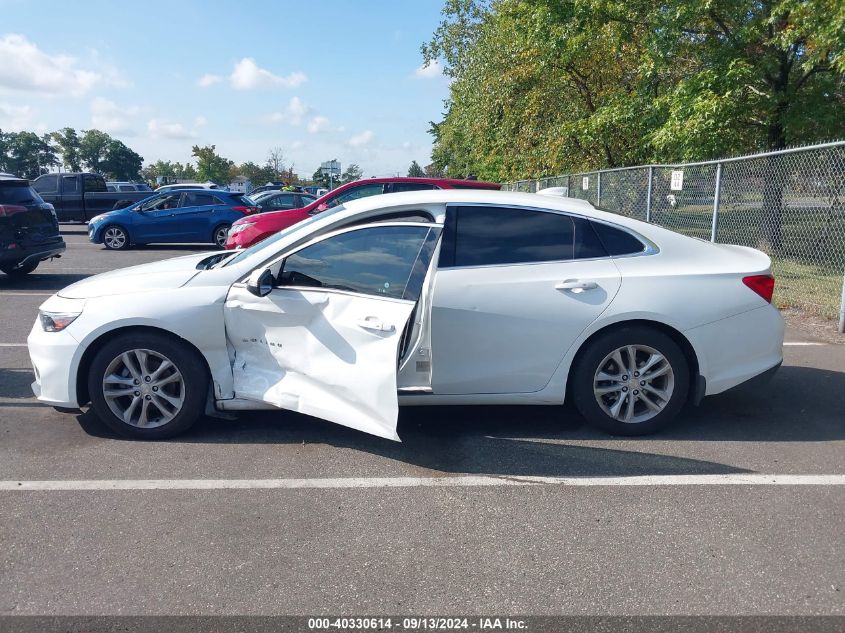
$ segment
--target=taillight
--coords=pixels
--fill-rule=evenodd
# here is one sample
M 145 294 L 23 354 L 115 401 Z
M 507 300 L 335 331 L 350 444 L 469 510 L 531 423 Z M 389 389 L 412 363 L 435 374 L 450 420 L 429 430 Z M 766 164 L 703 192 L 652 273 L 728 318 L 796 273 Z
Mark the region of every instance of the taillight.
M 775 283 L 775 278 L 771 275 L 755 275 L 742 278 L 743 283 L 767 302 L 771 304 Z
M 259 207 L 255 206 L 232 206 L 232 210 L 244 213 L 246 215 L 258 212 Z
M 9 216 L 17 213 L 26 212 L 27 208 L 23 206 L 17 205 L 0 205 L 0 217 Z

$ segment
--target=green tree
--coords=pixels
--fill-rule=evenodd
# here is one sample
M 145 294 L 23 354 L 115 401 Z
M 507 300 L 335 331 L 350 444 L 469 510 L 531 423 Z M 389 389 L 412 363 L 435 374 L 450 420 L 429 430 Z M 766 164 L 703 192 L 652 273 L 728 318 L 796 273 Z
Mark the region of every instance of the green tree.
M 129 181 L 139 178 L 143 161 L 142 157 L 128 147 L 122 142 L 116 139 L 110 139 L 106 145 L 105 154 L 100 165 L 101 171 L 111 179 L 121 181 Z
M 408 177 L 424 177 L 426 174 L 422 167 L 418 164 L 415 159 L 411 164 L 408 171 Z
M 103 173 L 103 163 L 106 159 L 109 144 L 112 140 L 110 136 L 101 131 L 93 129 L 84 131 L 80 141 L 79 154 L 79 160 L 87 170 L 98 173 Z
M 232 161 L 221 156 L 216 153 L 216 145 L 211 145 L 202 147 L 195 145 L 192 149 L 192 154 L 197 160 L 197 178 L 202 181 L 209 181 L 221 184 L 228 183 L 229 171 Z
M 276 174 L 273 169 L 268 165 L 260 166 L 253 162 L 249 161 L 240 165 L 237 169 L 237 174 L 249 179 L 254 186 L 258 186 L 263 185 L 276 179 Z
M 343 184 L 359 180 L 363 177 L 363 171 L 359 165 L 353 163 L 348 166 L 343 172 L 340 178 L 339 182 Z
M 40 136 L 33 132 L 24 131 L 16 133 L 6 133 L 1 144 L 5 146 L 5 157 L 3 170 L 25 178 L 33 179 L 46 172 L 50 168 L 59 164 L 55 149 L 50 143 L 49 135 Z
M 658 4 L 644 0 L 446 0 L 443 21 L 422 51 L 427 61 L 442 60 L 445 74 L 452 79 L 443 121 L 432 124 L 434 166 L 453 176 L 472 172 L 489 179 L 537 177 L 566 171 L 688 159 L 702 159 L 834 137 L 845 134 L 845 37 L 845 5 L 839 0 L 672 0 Z
M 74 128 L 66 127 L 51 134 L 52 139 L 57 145 L 62 158 L 62 162 L 65 168 L 70 171 L 77 172 L 82 170 L 80 155 L 81 144 L 79 136 Z

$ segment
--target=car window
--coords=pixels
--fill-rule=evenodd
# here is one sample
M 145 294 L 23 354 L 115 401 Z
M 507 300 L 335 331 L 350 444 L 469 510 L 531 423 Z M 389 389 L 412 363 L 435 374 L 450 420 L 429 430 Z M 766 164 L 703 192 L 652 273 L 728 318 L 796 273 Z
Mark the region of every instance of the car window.
M 299 206 L 302 207 L 309 205 L 315 201 L 316 197 L 309 195 L 300 195 Z
M 135 191 L 135 187 L 131 185 L 120 185 L 119 187 L 119 191 L 124 192 L 130 192 Z
M 79 193 L 78 180 L 77 176 L 66 176 L 62 178 L 62 194 L 75 194 Z
M 84 192 L 106 192 L 107 190 L 105 182 L 102 178 L 90 175 L 83 175 L 84 183 Z
M 357 186 L 349 189 L 326 202 L 330 208 L 347 202 L 351 200 L 382 194 L 384 191 L 384 183 L 370 183 Z
M 644 251 L 646 247 L 641 241 L 631 234 L 625 231 L 600 222 L 592 222 L 593 227 L 607 252 L 612 256 L 617 256 L 640 253 Z
M 185 194 L 182 206 L 187 207 L 205 206 L 223 204 L 217 197 L 211 194 L 203 192 L 190 192 Z
M 432 190 L 438 188 L 433 184 L 406 182 L 401 182 L 399 183 L 392 183 L 391 187 L 391 191 L 395 193 L 412 191 L 427 190 Z
M 425 242 L 430 230 L 427 226 L 408 225 L 371 227 L 351 231 L 330 237 L 288 256 L 281 264 L 281 271 L 276 274 L 279 286 L 301 286 L 344 290 L 358 293 L 395 298 L 405 298 L 405 292 L 421 247 Z
M 139 206 L 138 211 L 144 211 L 172 209 L 177 208 L 182 194 L 180 193 L 169 193 L 149 200 Z
M 454 215 L 454 222 L 447 222 L 447 240 L 453 251 L 453 263 L 447 255 L 442 258 L 441 266 L 475 266 L 572 260 L 574 252 L 574 223 L 571 216 L 527 209 L 483 206 L 485 207 L 457 207 L 450 209 Z
M 148 192 L 152 191 L 151 187 L 145 184 L 140 184 L 138 185 L 137 186 L 137 190 L 140 191 L 144 192 Z
M 288 210 L 298 208 L 296 195 L 291 193 L 284 194 L 280 194 L 269 197 L 265 200 L 263 205 L 269 210 Z
M 25 181 L 10 181 L 0 180 L 0 204 L 7 204 L 12 205 L 16 204 L 21 205 L 41 204 L 43 201 L 35 190 Z
M 32 185 L 35 190 L 39 193 L 43 193 L 50 194 L 57 193 L 58 177 L 54 175 L 46 175 L 37 179 Z

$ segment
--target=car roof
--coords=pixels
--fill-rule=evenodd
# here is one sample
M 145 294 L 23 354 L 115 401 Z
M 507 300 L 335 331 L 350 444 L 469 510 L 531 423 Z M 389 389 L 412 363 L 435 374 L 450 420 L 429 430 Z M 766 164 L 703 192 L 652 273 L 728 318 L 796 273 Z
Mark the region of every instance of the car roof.
M 353 185 L 371 183 L 413 183 L 430 184 L 442 186 L 476 187 L 485 189 L 500 188 L 498 183 L 476 180 L 449 178 L 425 177 L 400 177 L 383 177 L 365 178 L 341 185 L 341 187 L 347 187 Z
M 344 203 L 344 209 L 338 216 L 338 220 L 349 216 L 365 215 L 371 210 L 430 204 L 467 204 L 517 206 L 564 212 L 627 227 L 650 239 L 652 234 L 662 234 L 667 229 L 635 219 L 597 209 L 587 201 L 579 199 L 530 193 L 467 189 L 444 189 L 394 193 L 360 198 Z

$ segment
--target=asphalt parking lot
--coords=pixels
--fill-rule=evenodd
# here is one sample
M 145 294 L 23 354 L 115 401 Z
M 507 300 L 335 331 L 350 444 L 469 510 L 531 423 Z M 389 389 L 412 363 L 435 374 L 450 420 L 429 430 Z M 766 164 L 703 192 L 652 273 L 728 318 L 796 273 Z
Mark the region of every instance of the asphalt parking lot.
M 14 490 L 0 488 L 0 614 L 490 614 L 845 614 L 845 348 L 789 328 L 783 369 L 768 383 L 706 399 L 701 407 L 686 411 L 673 429 L 651 438 L 613 439 L 586 428 L 572 410 L 536 407 L 407 408 L 400 414 L 401 445 L 292 413 L 255 413 L 233 421 L 205 419 L 186 436 L 154 444 L 116 439 L 88 415 L 61 414 L 36 402 L 30 391 L 31 375 L 25 341 L 42 300 L 67 284 L 99 272 L 205 249 L 201 247 L 150 247 L 114 253 L 88 243 L 83 226 L 65 226 L 67 253 L 18 282 L 0 275 L 0 482 L 133 480 L 129 489 Z M 646 475 L 660 477 L 650 485 L 630 485 Z M 261 480 L 234 489 L 232 480 Z

